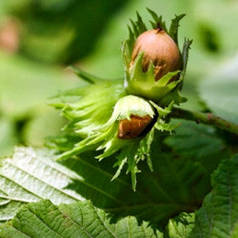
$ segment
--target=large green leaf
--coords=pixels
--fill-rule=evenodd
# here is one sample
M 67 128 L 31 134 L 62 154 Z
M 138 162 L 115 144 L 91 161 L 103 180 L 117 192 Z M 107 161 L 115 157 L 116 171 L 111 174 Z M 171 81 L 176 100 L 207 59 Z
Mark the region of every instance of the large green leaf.
M 83 179 L 75 173 L 57 163 L 52 160 L 53 154 L 45 151 L 35 150 L 28 148 L 17 148 L 12 158 L 1 159 L 0 176 L 0 221 L 8 220 L 12 218 L 22 204 L 32 202 L 38 201 L 41 199 L 50 199 L 53 203 L 58 204 L 63 202 L 70 203 L 82 199 L 82 197 L 71 190 L 64 188 L 75 179 L 83 182 Z
M 215 73 L 212 74 L 201 82 L 200 89 L 200 94 L 211 110 L 217 114 L 217 115 L 222 117 L 227 120 L 231 121 L 238 124 L 238 93 L 237 95 L 238 87 L 238 83 L 237 56 L 232 60 L 227 62 L 227 64 L 219 66 Z
M 6 199 L 2 201 L 7 204 L 1 206 L 0 212 L 3 221 L 9 219 L 24 202 L 38 201 L 40 199 L 51 199 L 52 202 L 57 204 L 63 201 L 69 202 L 84 198 L 92 201 L 95 206 L 106 210 L 114 218 L 124 217 L 130 215 L 136 216 L 139 221 L 145 220 L 156 226 L 165 227 L 169 219 L 183 212 L 190 212 L 196 210 L 200 205 L 204 197 L 210 190 L 210 174 L 220 159 L 214 160 L 214 154 L 220 153 L 220 158 L 222 158 L 224 145 L 214 137 L 214 132 L 211 128 L 210 137 L 210 141 L 201 136 L 209 129 L 201 127 L 200 131 L 195 135 L 204 139 L 203 146 L 210 148 L 208 144 L 212 143 L 213 145 L 209 151 L 208 156 L 193 159 L 199 150 L 194 150 L 194 154 L 184 155 L 173 153 L 163 145 L 161 150 L 162 139 L 156 134 L 156 139 L 152 147 L 152 159 L 154 172 L 150 172 L 146 164 L 139 168 L 144 172 L 138 175 L 137 191 L 133 193 L 128 176 L 120 176 L 117 180 L 111 181 L 116 169 L 112 169 L 115 159 L 113 156 L 100 162 L 94 159 L 95 154 L 86 153 L 75 159 L 69 159 L 63 163 L 70 169 L 67 169 L 51 160 L 54 156 L 53 155 L 35 151 L 31 149 L 21 149 L 14 155 L 13 159 L 3 159 L 3 165 L 0 169 L 0 186 L 3 193 L 0 198 Z M 192 129 L 189 138 L 189 132 L 185 141 L 194 136 Z M 208 163 L 200 163 L 205 158 Z M 214 164 L 212 168 L 209 164 Z M 59 182 L 63 178 L 63 182 Z
M 197 134 L 191 130 L 184 139 L 184 143 L 188 142 L 191 138 L 200 137 L 199 145 L 187 155 L 174 153 L 170 150 L 165 150 L 166 146 L 162 145 L 161 149 L 162 140 L 157 136 L 152 146 L 152 161 L 155 172 L 151 172 L 144 163 L 140 169 L 143 173 L 138 174 L 137 192 L 132 192 L 130 188 L 130 182 L 127 176 L 121 176 L 113 182 L 110 181 L 116 171 L 111 169 L 116 158 L 111 157 L 100 162 L 94 160 L 93 155 L 83 154 L 78 158 L 65 161 L 65 165 L 74 170 L 90 184 L 97 188 L 97 191 L 89 189 L 82 184 L 78 184 L 76 180 L 71 186 L 84 197 L 92 201 L 94 205 L 109 211 L 112 216 L 117 217 L 131 215 L 135 216 L 139 219 L 150 221 L 153 225 L 165 226 L 170 218 L 175 216 L 184 211 L 189 212 L 193 211 L 199 207 L 204 197 L 210 190 L 210 173 L 214 170 L 221 159 L 227 156 L 223 142 L 216 138 L 215 131 L 210 127 L 205 127 L 198 125 Z M 203 146 L 210 149 L 206 155 L 204 152 Z M 202 136 L 209 131 L 208 138 Z M 201 157 L 197 156 L 197 153 L 201 153 Z
M 174 120 L 174 122 L 181 125 L 175 130 L 175 136 L 170 136 L 166 138 L 165 143 L 171 147 L 175 153 L 192 160 L 197 161 L 203 165 L 205 169 L 208 169 L 210 173 L 216 168 L 220 160 L 229 156 L 225 145 L 222 139 L 218 137 L 215 129 L 207 125 L 197 124 L 193 122 L 182 120 Z
M 25 206 L 19 211 L 14 219 L 9 223 L 0 226 L 0 238 L 24 238 L 28 237 L 37 238 L 41 237 L 54 238 L 62 237 L 67 238 L 124 238 L 128 237 L 139 238 L 162 238 L 162 234 L 151 229 L 145 221 L 139 226 L 135 218 L 133 217 L 128 217 L 121 220 L 115 224 L 110 223 L 106 213 L 103 211 L 94 207 L 90 202 L 80 202 L 67 205 L 61 205 L 58 207 L 54 205 L 48 200 L 44 200 L 37 203 L 31 203 Z
M 195 227 L 191 234 L 191 238 L 196 238 L 200 237 L 207 238 L 234 238 L 238 237 L 238 172 L 238 154 L 231 159 L 223 161 L 219 167 L 214 173 L 212 177 L 212 183 L 213 189 L 211 193 L 207 195 L 203 203 L 202 207 L 196 214 L 195 223 Z

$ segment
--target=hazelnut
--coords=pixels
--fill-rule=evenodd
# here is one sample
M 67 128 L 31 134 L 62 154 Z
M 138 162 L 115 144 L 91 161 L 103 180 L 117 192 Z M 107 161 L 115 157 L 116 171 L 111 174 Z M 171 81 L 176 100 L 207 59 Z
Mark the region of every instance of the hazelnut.
M 169 72 L 172 72 L 181 69 L 181 58 L 180 53 L 178 47 L 172 38 L 163 30 L 158 28 L 158 29 L 149 30 L 141 34 L 137 39 L 132 53 L 132 57 L 130 67 L 132 67 L 138 55 L 143 51 L 143 56 L 142 67 L 144 72 L 147 71 L 150 64 L 152 62 L 155 68 L 154 70 L 155 76 L 155 80 L 158 80 Z

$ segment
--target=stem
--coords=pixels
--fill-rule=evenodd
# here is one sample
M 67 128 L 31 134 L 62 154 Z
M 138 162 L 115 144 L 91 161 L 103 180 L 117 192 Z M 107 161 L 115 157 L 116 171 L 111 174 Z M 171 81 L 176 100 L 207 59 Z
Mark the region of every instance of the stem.
M 202 122 L 201 123 L 214 126 L 223 130 L 230 132 L 230 133 L 238 135 L 238 125 L 231 122 L 225 120 L 219 117 L 214 115 L 211 113 L 205 113 L 193 111 L 191 111 L 179 108 L 174 108 L 170 114 L 172 118 L 179 118 L 187 120 L 195 121 L 198 123 Z

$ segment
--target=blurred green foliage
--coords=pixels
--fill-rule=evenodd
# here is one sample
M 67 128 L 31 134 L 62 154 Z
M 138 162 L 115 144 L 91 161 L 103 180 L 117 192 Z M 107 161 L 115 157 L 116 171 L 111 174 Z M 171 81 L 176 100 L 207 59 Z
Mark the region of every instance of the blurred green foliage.
M 47 98 L 66 88 L 71 88 L 78 84 L 78 80 L 68 72 L 64 71 L 58 67 L 50 67 L 46 65 L 40 65 L 19 56 L 11 56 L 4 53 L 0 53 L 0 76 L 1 74 L 0 92 L 0 147 L 2 155 L 7 154 L 12 151 L 14 144 L 26 144 L 38 146 L 43 145 L 45 136 L 49 136 L 59 131 L 62 126 L 63 122 L 57 113 L 47 105 Z
M 116 0 L 112 1 L 104 0 L 89 0 L 85 1 L 71 0 L 50 0 L 24 0 L 16 4 L 16 1 L 11 0 L 7 2 L 7 8 L 10 14 L 18 18 L 23 23 L 22 40 L 20 47 L 20 51 L 22 54 L 34 59 L 51 63 L 60 63 L 69 64 L 77 61 L 89 54 L 94 48 L 95 43 L 106 27 L 114 13 L 115 13 L 129 0 Z M 41 53 L 45 51 L 45 55 Z

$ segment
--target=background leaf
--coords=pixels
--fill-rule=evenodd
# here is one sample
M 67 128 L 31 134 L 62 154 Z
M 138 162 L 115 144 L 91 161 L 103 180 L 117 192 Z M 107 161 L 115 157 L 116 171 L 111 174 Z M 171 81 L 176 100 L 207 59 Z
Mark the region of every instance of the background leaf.
M 30 237 L 35 238 L 41 237 L 54 238 L 60 237 L 71 238 L 77 237 L 84 238 L 90 237 L 91 238 L 124 238 L 128 237 L 139 238 L 162 238 L 162 234 L 155 232 L 144 222 L 139 226 L 135 218 L 133 217 L 128 217 L 121 220 L 115 224 L 110 224 L 106 213 L 101 210 L 96 208 L 89 202 L 80 202 L 68 205 L 61 205 L 58 207 L 52 204 L 49 200 L 36 203 L 31 203 L 23 207 L 12 221 L 11 223 L 0 226 L 0 237 L 5 238 L 9 237 L 14 238 Z
M 198 125 L 201 128 L 195 133 L 191 130 L 188 131 L 184 141 L 188 140 L 192 137 L 200 137 L 203 146 L 208 148 L 212 144 L 208 155 L 197 156 L 197 149 L 190 153 L 189 156 L 174 151 L 164 145 L 161 137 L 156 134 L 156 138 L 154 144 L 152 144 L 152 160 L 154 171 L 152 173 L 144 162 L 140 169 L 144 172 L 138 175 L 138 184 L 136 193 L 132 191 L 130 182 L 128 176 L 121 176 L 114 181 L 110 181 L 115 173 L 112 169 L 115 160 L 112 156 L 100 162 L 94 159 L 95 153 L 82 154 L 79 158 L 66 160 L 64 164 L 68 169 L 53 161 L 53 154 L 24 148 L 18 149 L 12 159 L 3 159 L 0 169 L 0 185 L 1 191 L 0 198 L 4 199 L 0 211 L 1 220 L 6 220 L 12 217 L 16 213 L 16 208 L 22 206 L 23 203 L 37 201 L 40 199 L 50 199 L 53 203 L 58 204 L 61 202 L 71 202 L 80 199 L 86 199 L 91 200 L 96 207 L 104 209 L 111 214 L 111 218 L 115 219 L 131 215 L 136 216 L 139 221 L 145 220 L 156 226 L 165 227 L 169 219 L 183 212 L 191 212 L 197 209 L 200 205 L 204 197 L 210 190 L 210 173 L 214 169 L 221 158 L 225 157 L 223 142 L 215 138 L 214 130 L 205 127 Z M 219 154 L 219 158 L 215 160 L 213 156 Z M 208 133 L 208 137 L 203 137 L 203 133 Z M 184 123 L 185 128 L 189 127 Z
M 206 197 L 204 201 L 201 209 L 196 213 L 195 224 L 194 230 L 192 232 L 190 237 L 193 238 L 201 237 L 206 238 L 233 238 L 237 237 L 238 227 L 238 172 L 237 174 L 238 166 L 238 154 L 231 159 L 223 161 L 219 167 L 214 173 L 212 177 L 212 184 L 213 190 Z
M 2 118 L 0 115 L 0 146 L 1 156 L 4 156 L 12 153 L 12 150 L 14 146 L 17 142 L 16 135 L 16 129 L 14 124 L 10 119 L 3 116 Z
M 10 14 L 19 19 L 22 24 L 20 47 L 20 53 L 32 59 L 49 63 L 63 63 L 70 64 L 88 55 L 94 48 L 95 44 L 105 28 L 110 21 L 115 15 L 129 0 L 117 0 L 113 2 L 105 0 L 97 1 L 98 0 L 82 1 L 77 1 L 51 0 L 50 2 L 46 0 L 35 1 L 31 0 L 24 0 L 17 4 L 15 0 L 2 0 L 2 4 Z M 48 52 L 43 55 L 42 52 Z
M 61 90 L 63 90 L 82 85 L 78 79 L 72 73 L 65 71 L 63 72 L 61 68 L 54 66 L 41 65 L 18 56 L 10 55 L 0 52 L 0 73 L 1 77 L 0 82 L 0 122 L 1 126 L 0 141 L 1 156 L 5 155 L 9 155 L 9 152 L 13 151 L 14 145 L 20 145 L 42 146 L 44 143 L 44 138 L 47 136 L 56 134 L 62 126 L 62 120 L 56 112 L 46 104 L 48 97 L 56 94 Z
M 90 184 L 98 190 L 90 189 L 83 184 L 76 181 L 71 185 L 74 189 L 84 197 L 92 201 L 94 205 L 107 211 L 115 218 L 131 215 L 135 216 L 140 220 L 145 220 L 156 226 L 164 227 L 170 218 L 175 216 L 183 212 L 190 212 L 195 210 L 199 207 L 204 197 L 210 190 L 210 174 L 217 166 L 220 160 L 229 156 L 222 141 L 216 138 L 215 131 L 210 127 L 205 127 L 195 124 L 191 126 L 198 127 L 196 131 L 188 130 L 186 135 L 182 142 L 184 144 L 196 136 L 200 138 L 200 143 L 199 147 L 203 146 L 206 150 L 210 149 L 207 154 L 203 152 L 198 156 L 198 146 L 188 154 L 180 154 L 163 145 L 163 141 L 157 134 L 155 141 L 152 145 L 152 160 L 154 172 L 151 172 L 144 163 L 139 169 L 144 172 L 138 175 L 137 192 L 132 192 L 130 188 L 130 182 L 127 176 L 121 176 L 113 182 L 109 182 L 115 172 L 111 169 L 115 160 L 113 156 L 98 163 L 94 158 L 95 155 L 83 154 L 76 159 L 70 159 L 64 162 L 65 165 L 75 171 L 81 176 Z M 187 124 L 183 121 L 183 127 L 188 128 Z
M 237 92 L 238 86 L 238 75 L 237 77 L 238 72 L 237 67 L 238 69 L 238 56 L 217 68 L 215 72 L 202 81 L 201 82 L 199 90 L 201 96 L 208 106 L 214 113 L 223 118 L 234 123 L 238 123 L 238 96 Z
M 168 234 L 169 238 L 188 238 L 194 226 L 194 217 L 195 217 L 193 213 L 189 214 L 185 213 L 182 213 L 177 217 L 173 219 L 170 220 L 168 224 Z
M 12 158 L 1 159 L 0 176 L 0 221 L 10 220 L 16 213 L 19 207 L 26 203 L 38 201 L 41 199 L 50 199 L 53 203 L 58 204 L 63 202 L 66 203 L 70 203 L 78 200 L 83 199 L 80 195 L 71 190 L 64 188 L 75 179 L 84 182 L 82 178 L 73 172 L 60 165 L 52 160 L 53 154 L 46 151 L 36 150 L 29 148 L 17 148 Z
M 1 79 L 0 90 L 1 100 L 0 102 L 2 107 L 1 107 L 5 114 L 10 116 L 17 117 L 22 117 L 26 114 L 33 111 L 37 106 L 45 104 L 47 99 L 51 96 L 57 93 L 58 91 L 68 89 L 80 84 L 76 80 L 76 76 L 66 72 L 62 73 L 61 69 L 57 67 L 51 67 L 44 65 L 38 65 L 37 63 L 15 56 L 7 55 L 1 52 L 0 55 L 0 74 L 2 75 Z
M 213 127 L 201 124 L 197 124 L 193 122 L 182 120 L 172 120 L 176 123 L 180 125 L 175 131 L 175 136 L 170 136 L 166 138 L 165 143 L 172 148 L 174 152 L 182 156 L 195 161 L 199 162 L 204 168 L 208 169 L 210 173 L 215 169 L 220 161 L 224 158 L 228 158 L 229 156 L 226 145 L 222 139 L 218 135 Z

